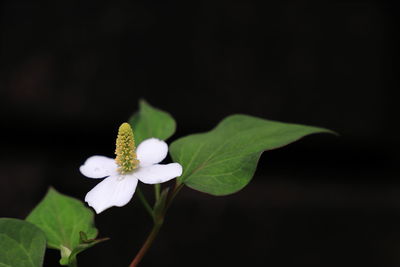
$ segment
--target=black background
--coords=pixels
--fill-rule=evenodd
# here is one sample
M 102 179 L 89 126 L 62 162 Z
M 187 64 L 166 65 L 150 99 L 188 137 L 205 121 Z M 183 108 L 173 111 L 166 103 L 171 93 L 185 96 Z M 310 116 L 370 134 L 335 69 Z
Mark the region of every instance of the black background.
M 400 186 L 395 166 L 398 156 L 396 100 L 392 92 L 397 88 L 394 69 L 394 60 L 398 47 L 395 19 L 399 6 L 383 1 L 268 1 L 263 4 L 253 1 L 115 1 L 103 4 L 96 1 L 54 1 L 50 4 L 9 0 L 1 2 L 0 107 L 0 217 L 24 218 L 44 195 L 49 185 L 64 193 L 80 199 L 98 182 L 83 177 L 77 170 L 87 157 L 96 154 L 113 156 L 117 127 L 137 109 L 138 99 L 144 98 L 153 105 L 171 113 L 177 119 L 178 129 L 170 141 L 187 134 L 209 130 L 228 114 L 243 113 L 269 119 L 320 126 L 337 131 L 341 136 L 313 135 L 289 146 L 263 155 L 253 181 L 239 193 L 225 197 L 213 197 L 185 188 L 177 198 L 155 243 L 142 262 L 142 266 L 400 266 Z M 81 266 L 127 266 L 139 248 L 152 223 L 135 197 L 126 207 L 110 209 L 95 217 L 101 238 L 107 236 L 112 239 L 81 254 L 78 259 Z M 45 266 L 57 266 L 58 253 L 50 250 L 46 253 Z M 147 195 L 152 197 L 152 187 L 141 186 Z

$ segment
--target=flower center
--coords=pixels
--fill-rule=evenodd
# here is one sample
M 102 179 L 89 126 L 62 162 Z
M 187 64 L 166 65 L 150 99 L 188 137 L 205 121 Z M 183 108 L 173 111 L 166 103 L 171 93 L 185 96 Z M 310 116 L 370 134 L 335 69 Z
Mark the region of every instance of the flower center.
M 132 129 L 128 123 L 123 123 L 119 128 L 118 134 L 116 142 L 116 148 L 115 152 L 116 156 L 115 160 L 118 166 L 118 170 L 120 174 L 126 174 L 131 172 L 139 166 L 139 161 L 135 152 L 136 148 L 135 147 L 134 137 Z

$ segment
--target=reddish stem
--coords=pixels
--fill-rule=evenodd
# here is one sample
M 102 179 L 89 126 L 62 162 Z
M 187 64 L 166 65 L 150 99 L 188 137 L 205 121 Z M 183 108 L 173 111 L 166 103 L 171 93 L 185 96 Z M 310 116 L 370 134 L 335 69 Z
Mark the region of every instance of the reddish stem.
M 150 233 L 142 247 L 139 251 L 136 256 L 133 260 L 129 266 L 130 267 L 134 267 L 138 266 L 138 265 L 150 247 L 155 239 L 162 225 L 162 223 L 158 223 L 160 224 L 154 224 L 154 225 Z
M 177 184 L 179 183 L 175 184 L 174 190 L 172 191 L 170 196 L 165 204 L 164 208 L 160 214 L 159 218 L 155 213 L 154 216 L 154 224 L 152 229 L 150 233 L 145 241 L 143 245 L 133 260 L 130 264 L 129 267 L 134 267 L 138 266 L 138 265 L 144 256 L 151 246 L 160 230 L 164 220 L 165 214 L 167 210 L 176 196 L 183 186 L 183 184 Z

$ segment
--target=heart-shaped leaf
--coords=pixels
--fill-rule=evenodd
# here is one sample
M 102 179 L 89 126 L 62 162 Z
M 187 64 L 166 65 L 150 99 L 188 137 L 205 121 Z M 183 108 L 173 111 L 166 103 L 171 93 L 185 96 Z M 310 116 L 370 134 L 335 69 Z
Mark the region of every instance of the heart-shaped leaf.
M 66 258 L 69 258 L 74 251 L 82 251 L 82 247 L 81 232 L 83 232 L 88 239 L 95 239 L 98 232 L 94 225 L 94 214 L 91 209 L 87 208 L 80 200 L 61 194 L 51 187 L 45 197 L 34 209 L 27 218 L 28 221 L 36 225 L 45 233 L 47 241 L 47 246 L 50 248 L 61 250 L 62 259 L 61 263 L 68 264 Z
M 9 267 L 21 266 L 28 267 L 38 267 L 43 265 L 43 260 L 46 247 L 46 239 L 44 233 L 39 228 L 32 224 L 23 220 L 8 218 L 0 218 L 0 266 Z
M 139 111 L 132 116 L 129 120 L 129 122 L 134 132 L 135 136 L 135 140 L 136 144 L 140 144 L 144 140 L 152 137 L 164 140 L 168 139 L 169 137 L 173 135 L 176 129 L 176 123 L 172 116 L 168 113 L 159 109 L 155 108 L 149 104 L 144 100 L 139 101 Z
M 191 188 L 214 195 L 227 195 L 238 191 L 248 184 L 253 176 L 257 166 L 258 160 L 263 151 L 269 150 L 281 147 L 293 142 L 307 135 L 315 133 L 333 133 L 332 131 L 322 128 L 293 124 L 271 121 L 250 116 L 244 115 L 232 115 L 220 122 L 217 127 L 206 133 L 196 134 L 181 138 L 172 143 L 170 147 L 170 152 L 172 157 L 175 162 L 179 162 L 183 167 L 183 175 L 177 179 Z

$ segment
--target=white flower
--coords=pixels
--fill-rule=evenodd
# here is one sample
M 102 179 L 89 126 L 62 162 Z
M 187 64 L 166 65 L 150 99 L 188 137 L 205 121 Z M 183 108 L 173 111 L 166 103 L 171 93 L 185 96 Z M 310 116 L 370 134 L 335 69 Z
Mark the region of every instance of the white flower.
M 149 184 L 156 184 L 168 181 L 182 174 L 182 167 L 179 163 L 159 164 L 167 155 L 168 151 L 168 146 L 164 141 L 154 138 L 150 138 L 140 143 L 136 150 L 137 159 L 139 162 L 139 166 L 129 173 L 123 174 L 119 171 L 119 167 L 114 159 L 103 156 L 93 156 L 87 159 L 85 163 L 80 168 L 80 172 L 85 176 L 89 178 L 106 178 L 86 194 L 85 200 L 89 206 L 93 207 L 98 214 L 108 208 L 115 206 L 121 207 L 127 204 L 132 198 L 139 180 L 144 183 Z

